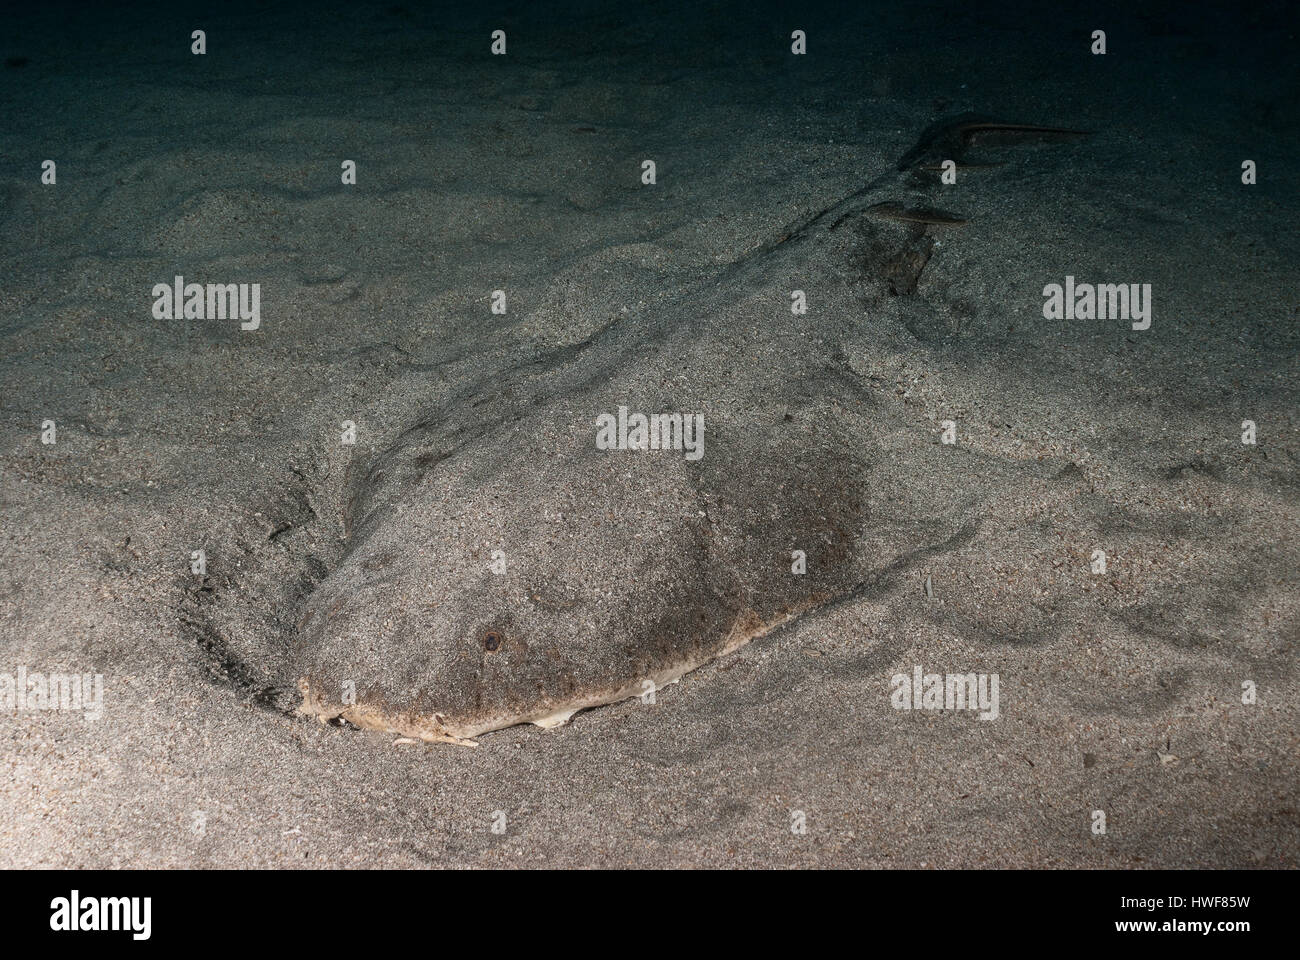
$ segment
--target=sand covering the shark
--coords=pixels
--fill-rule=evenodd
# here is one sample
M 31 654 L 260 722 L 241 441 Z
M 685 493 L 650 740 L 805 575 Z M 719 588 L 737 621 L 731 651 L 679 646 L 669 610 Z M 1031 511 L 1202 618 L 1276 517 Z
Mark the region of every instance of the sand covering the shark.
M 931 142 L 954 141 L 965 156 L 970 125 L 964 120 L 932 127 L 908 160 L 746 255 L 678 291 L 658 292 L 654 327 L 614 321 L 534 362 L 482 373 L 460 396 L 439 398 L 378 457 L 353 465 L 348 483 L 349 553 L 307 604 L 298 645 L 303 714 L 431 740 L 464 743 L 485 732 L 523 723 L 554 727 L 581 711 L 659 688 L 821 602 L 844 596 L 863 580 L 859 543 L 870 534 L 861 460 L 853 451 L 863 430 L 844 416 L 847 410 L 869 411 L 868 396 L 821 346 L 780 328 L 752 330 L 745 312 L 731 309 L 788 271 L 804 271 L 809 259 L 848 259 L 837 226 L 864 213 L 863 229 L 896 253 L 862 269 L 889 278 L 891 290 L 912 293 L 931 251 L 917 248 L 920 231 L 967 222 L 928 205 L 937 183 L 911 174 Z M 592 414 L 626 406 L 644 410 L 704 411 L 706 455 L 700 464 L 643 451 L 591 452 Z M 474 568 L 474 550 L 525 543 L 528 556 L 513 561 L 535 578 L 546 571 L 567 581 L 550 589 L 584 610 L 607 581 L 644 609 L 644 616 L 582 623 L 551 610 L 521 611 L 518 593 Z M 617 565 L 587 569 L 579 531 L 609 519 L 619 529 L 635 579 L 619 575 Z M 761 375 L 741 385 L 719 382 L 717 366 L 689 358 L 725 356 L 739 339 L 768 356 Z M 525 523 L 565 496 L 570 548 L 539 549 Z M 495 484 L 501 498 L 534 498 L 513 508 L 521 517 L 485 515 L 477 504 L 497 502 L 482 484 Z M 1080 136 L 1057 128 L 993 125 L 1006 136 Z M 635 352 L 674 389 L 666 391 L 624 359 Z M 698 607 L 700 616 L 660 622 L 657 607 Z M 587 384 L 585 417 L 570 400 L 575 376 Z M 743 481 L 716 466 L 720 459 L 749 468 Z M 811 567 L 807 575 L 790 567 L 789 558 L 802 549 Z M 702 311 L 720 319 L 707 331 L 697 331 L 693 318 Z M 416 599 L 430 590 L 451 600 L 429 607 Z M 896 236 L 889 221 L 901 221 L 910 232 Z M 497 645 L 504 636 L 514 656 L 502 656 Z

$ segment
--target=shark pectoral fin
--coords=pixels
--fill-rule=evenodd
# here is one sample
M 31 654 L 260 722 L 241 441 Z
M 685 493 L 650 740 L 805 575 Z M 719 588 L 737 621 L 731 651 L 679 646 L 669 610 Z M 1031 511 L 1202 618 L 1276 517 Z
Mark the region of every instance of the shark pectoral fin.
M 542 717 L 533 719 L 530 722 L 544 729 L 552 729 L 566 724 L 579 710 L 575 708 L 573 709 L 563 709 Z

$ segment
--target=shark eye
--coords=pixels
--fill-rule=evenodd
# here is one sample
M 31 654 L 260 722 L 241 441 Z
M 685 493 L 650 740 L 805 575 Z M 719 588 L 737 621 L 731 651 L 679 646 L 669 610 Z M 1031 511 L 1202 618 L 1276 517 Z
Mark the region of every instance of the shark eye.
M 487 652 L 494 652 L 499 649 L 502 639 L 501 634 L 495 631 L 490 631 L 485 634 L 483 639 L 484 647 Z

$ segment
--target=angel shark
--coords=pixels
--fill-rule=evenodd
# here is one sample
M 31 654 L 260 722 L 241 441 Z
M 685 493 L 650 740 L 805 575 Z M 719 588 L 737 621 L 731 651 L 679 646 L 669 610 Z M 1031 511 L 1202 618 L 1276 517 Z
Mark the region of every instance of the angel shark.
M 437 741 L 465 742 L 484 732 L 524 722 L 555 726 L 582 709 L 648 693 L 852 588 L 859 578 L 855 546 L 867 516 L 863 463 L 851 441 L 804 395 L 807 380 L 772 378 L 765 398 L 748 391 L 706 396 L 639 386 L 649 370 L 671 372 L 673 353 L 666 350 L 596 390 L 547 398 L 516 380 L 510 392 L 437 412 L 408 430 L 356 483 L 349 553 L 310 598 L 300 626 L 297 660 L 305 713 Z M 684 410 L 703 419 L 694 459 L 673 445 L 602 449 L 595 443 L 600 421 L 623 406 L 655 413 Z M 721 364 L 722 346 L 703 348 Z M 565 381 L 562 369 L 539 379 Z
M 615 322 L 535 359 L 489 369 L 420 417 L 374 460 L 361 465 L 349 485 L 347 554 L 307 601 L 293 653 L 304 714 L 435 741 L 470 743 L 481 734 L 523 722 L 554 727 L 584 709 L 648 693 L 810 611 L 859 594 L 913 558 L 974 536 L 971 525 L 875 534 L 864 551 L 864 534 L 872 525 L 869 448 L 860 441 L 875 401 L 833 351 L 834 321 L 813 330 L 803 323 L 755 321 L 782 285 L 828 268 L 827 241 L 844 218 L 896 196 L 903 175 L 893 170 L 660 305 L 651 319 Z M 597 432 L 619 410 L 702 418 L 701 457 L 670 443 L 663 449 L 601 449 Z M 838 257 L 850 244 L 835 233 Z

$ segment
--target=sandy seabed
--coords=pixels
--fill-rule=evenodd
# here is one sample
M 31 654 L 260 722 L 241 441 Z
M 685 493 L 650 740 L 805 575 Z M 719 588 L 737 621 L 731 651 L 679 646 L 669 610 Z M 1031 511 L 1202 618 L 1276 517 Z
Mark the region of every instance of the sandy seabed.
M 1210 14 L 1108 15 L 1110 54 L 1089 54 L 1090 21 L 925 5 L 790 15 L 689 6 L 640 12 L 575 5 L 563 17 L 364 4 L 335 19 L 235 5 L 216 16 L 140 8 L 96 24 L 41 5 L 17 18 L 0 43 L 0 383 L 0 673 L 102 675 L 102 711 L 12 709 L 0 718 L 0 862 L 7 866 L 463 866 L 1294 867 L 1300 850 L 1296 657 L 1300 434 L 1297 430 L 1298 193 L 1286 182 L 1300 132 L 1280 7 L 1263 6 L 1229 33 Z M 448 431 L 466 468 L 404 497 L 463 518 L 462 554 L 442 541 L 414 542 L 403 575 L 423 602 L 470 614 L 448 570 L 490 562 L 492 523 L 514 536 L 511 548 L 640 611 L 660 601 L 635 585 L 676 561 L 614 532 L 684 506 L 696 475 L 740 504 L 804 447 L 828 458 L 856 508 L 844 590 L 657 693 L 584 712 L 552 731 L 522 725 L 482 735 L 473 750 L 296 716 L 302 613 L 348 559 L 357 492 L 415 423 Z M 989 145 L 952 185 L 920 185 L 895 167 L 935 120 L 966 114 L 1092 131 L 1080 142 Z M 557 451 L 594 449 L 594 409 L 702 412 L 705 474 L 672 453 L 613 452 L 607 487 Z M 1044 319 L 1042 289 L 1065 280 L 1151 285 L 1152 322 Z M 155 318 L 152 289 L 174 279 L 261 285 L 260 321 Z M 998 676 L 998 713 L 896 709 L 890 686 L 915 671 Z M 877 180 L 880 203 L 920 197 L 969 221 L 961 227 L 901 224 L 858 209 L 834 230 L 799 227 Z M 574 545 L 557 532 L 599 489 L 610 527 Z M 790 54 L 791 29 L 808 31 L 809 55 Z M 497 27 L 510 37 L 505 58 L 488 50 Z M 194 57 L 187 38 L 201 26 L 209 52 Z M 340 183 L 344 159 L 357 161 L 357 184 Z

